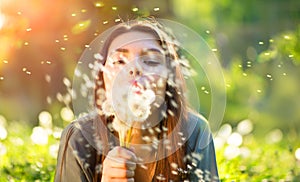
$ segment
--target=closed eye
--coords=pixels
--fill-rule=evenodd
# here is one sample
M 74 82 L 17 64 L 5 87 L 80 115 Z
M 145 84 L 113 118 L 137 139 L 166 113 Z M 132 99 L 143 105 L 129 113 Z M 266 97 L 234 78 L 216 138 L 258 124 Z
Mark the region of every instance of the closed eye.
M 112 63 L 115 65 L 117 64 L 118 65 L 124 65 L 125 63 L 125 61 L 121 59 L 117 60 Z
M 161 63 L 160 62 L 149 60 L 144 60 L 143 63 L 149 66 L 157 66 Z

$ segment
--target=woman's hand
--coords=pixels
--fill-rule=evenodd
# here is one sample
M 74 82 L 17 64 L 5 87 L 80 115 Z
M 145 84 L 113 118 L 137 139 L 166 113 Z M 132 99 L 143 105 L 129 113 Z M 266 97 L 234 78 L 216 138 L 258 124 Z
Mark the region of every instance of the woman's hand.
M 135 154 L 131 151 L 125 148 L 118 146 L 109 151 L 109 152 L 105 159 L 103 163 L 102 180 L 100 181 L 105 182 L 123 182 L 128 181 L 133 182 L 134 180 L 134 171 L 136 167 L 136 165 L 137 159 Z

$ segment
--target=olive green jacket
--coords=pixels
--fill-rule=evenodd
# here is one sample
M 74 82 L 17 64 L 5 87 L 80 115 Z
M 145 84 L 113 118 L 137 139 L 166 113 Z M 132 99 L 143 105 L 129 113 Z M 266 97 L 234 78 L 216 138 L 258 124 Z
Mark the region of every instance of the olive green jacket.
M 88 182 L 92 182 L 95 174 L 95 169 L 100 168 L 100 166 L 96 166 L 96 153 L 97 155 L 96 144 L 94 138 L 94 133 L 93 122 L 96 117 L 88 116 L 71 123 L 65 128 L 62 134 L 59 148 L 55 178 L 55 182 L 75 182 L 79 181 Z M 188 121 L 188 132 L 190 136 L 187 141 L 187 157 L 193 165 L 190 168 L 188 174 L 189 181 L 199 181 L 202 179 L 206 181 L 219 181 L 215 155 L 215 152 L 212 135 L 207 122 L 201 115 L 189 114 Z

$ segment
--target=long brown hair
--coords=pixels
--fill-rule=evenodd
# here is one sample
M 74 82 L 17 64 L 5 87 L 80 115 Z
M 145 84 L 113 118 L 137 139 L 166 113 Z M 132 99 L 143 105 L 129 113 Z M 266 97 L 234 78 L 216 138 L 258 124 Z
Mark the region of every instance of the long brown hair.
M 159 127 L 167 129 L 166 133 L 171 144 L 171 146 L 175 146 L 182 141 L 181 137 L 178 133 L 186 133 L 186 125 L 185 123 L 187 115 L 186 106 L 183 94 L 184 92 L 182 84 L 184 83 L 178 64 L 173 64 L 178 58 L 177 48 L 170 40 L 174 38 L 164 30 L 163 26 L 153 19 L 145 19 L 141 20 L 131 21 L 122 25 L 118 25 L 112 32 L 105 41 L 101 50 L 100 53 L 104 59 L 102 63 L 104 65 L 108 55 L 108 50 L 111 42 L 118 36 L 127 32 L 134 31 L 146 32 L 154 35 L 158 40 L 161 46 L 165 51 L 166 55 L 167 65 L 171 72 L 168 79 L 169 80 L 166 87 L 166 92 L 172 93 L 164 95 L 168 111 L 167 113 L 167 117 L 160 122 Z M 183 174 L 175 175 L 170 172 L 175 169 L 170 165 L 174 163 L 177 164 L 177 172 L 186 171 L 186 164 L 183 157 L 186 155 L 186 147 L 184 144 L 177 150 L 173 153 L 167 156 L 167 149 L 163 144 L 157 149 L 161 152 L 165 153 L 167 157 L 157 161 L 155 176 L 162 176 L 166 181 L 173 180 L 178 181 L 183 179 Z M 94 126 L 102 144 L 102 156 L 98 152 L 97 163 L 102 164 L 110 148 L 109 139 L 109 130 L 100 126 L 107 125 L 113 120 L 109 117 L 105 117 L 104 115 L 99 115 L 101 121 L 102 120 L 103 124 L 99 124 L 100 121 L 94 122 Z M 95 93 L 95 106 L 101 110 L 101 102 L 97 102 L 99 98 L 98 91 L 105 88 L 105 84 L 103 80 L 103 72 L 99 71 L 97 78 Z M 95 180 L 101 179 L 101 173 L 95 174 Z M 180 79 L 180 86 L 171 83 L 175 83 Z M 159 135 L 159 139 L 162 139 L 163 135 Z M 176 105 L 170 101 L 175 101 Z M 171 135 L 172 132 L 177 134 Z

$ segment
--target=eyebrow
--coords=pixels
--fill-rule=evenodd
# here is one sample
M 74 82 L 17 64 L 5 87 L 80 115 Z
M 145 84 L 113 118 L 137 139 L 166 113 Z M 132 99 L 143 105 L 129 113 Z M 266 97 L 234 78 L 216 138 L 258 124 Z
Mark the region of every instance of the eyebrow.
M 115 52 L 119 52 L 128 53 L 130 51 L 128 49 L 120 48 L 117 49 L 113 51 Z

